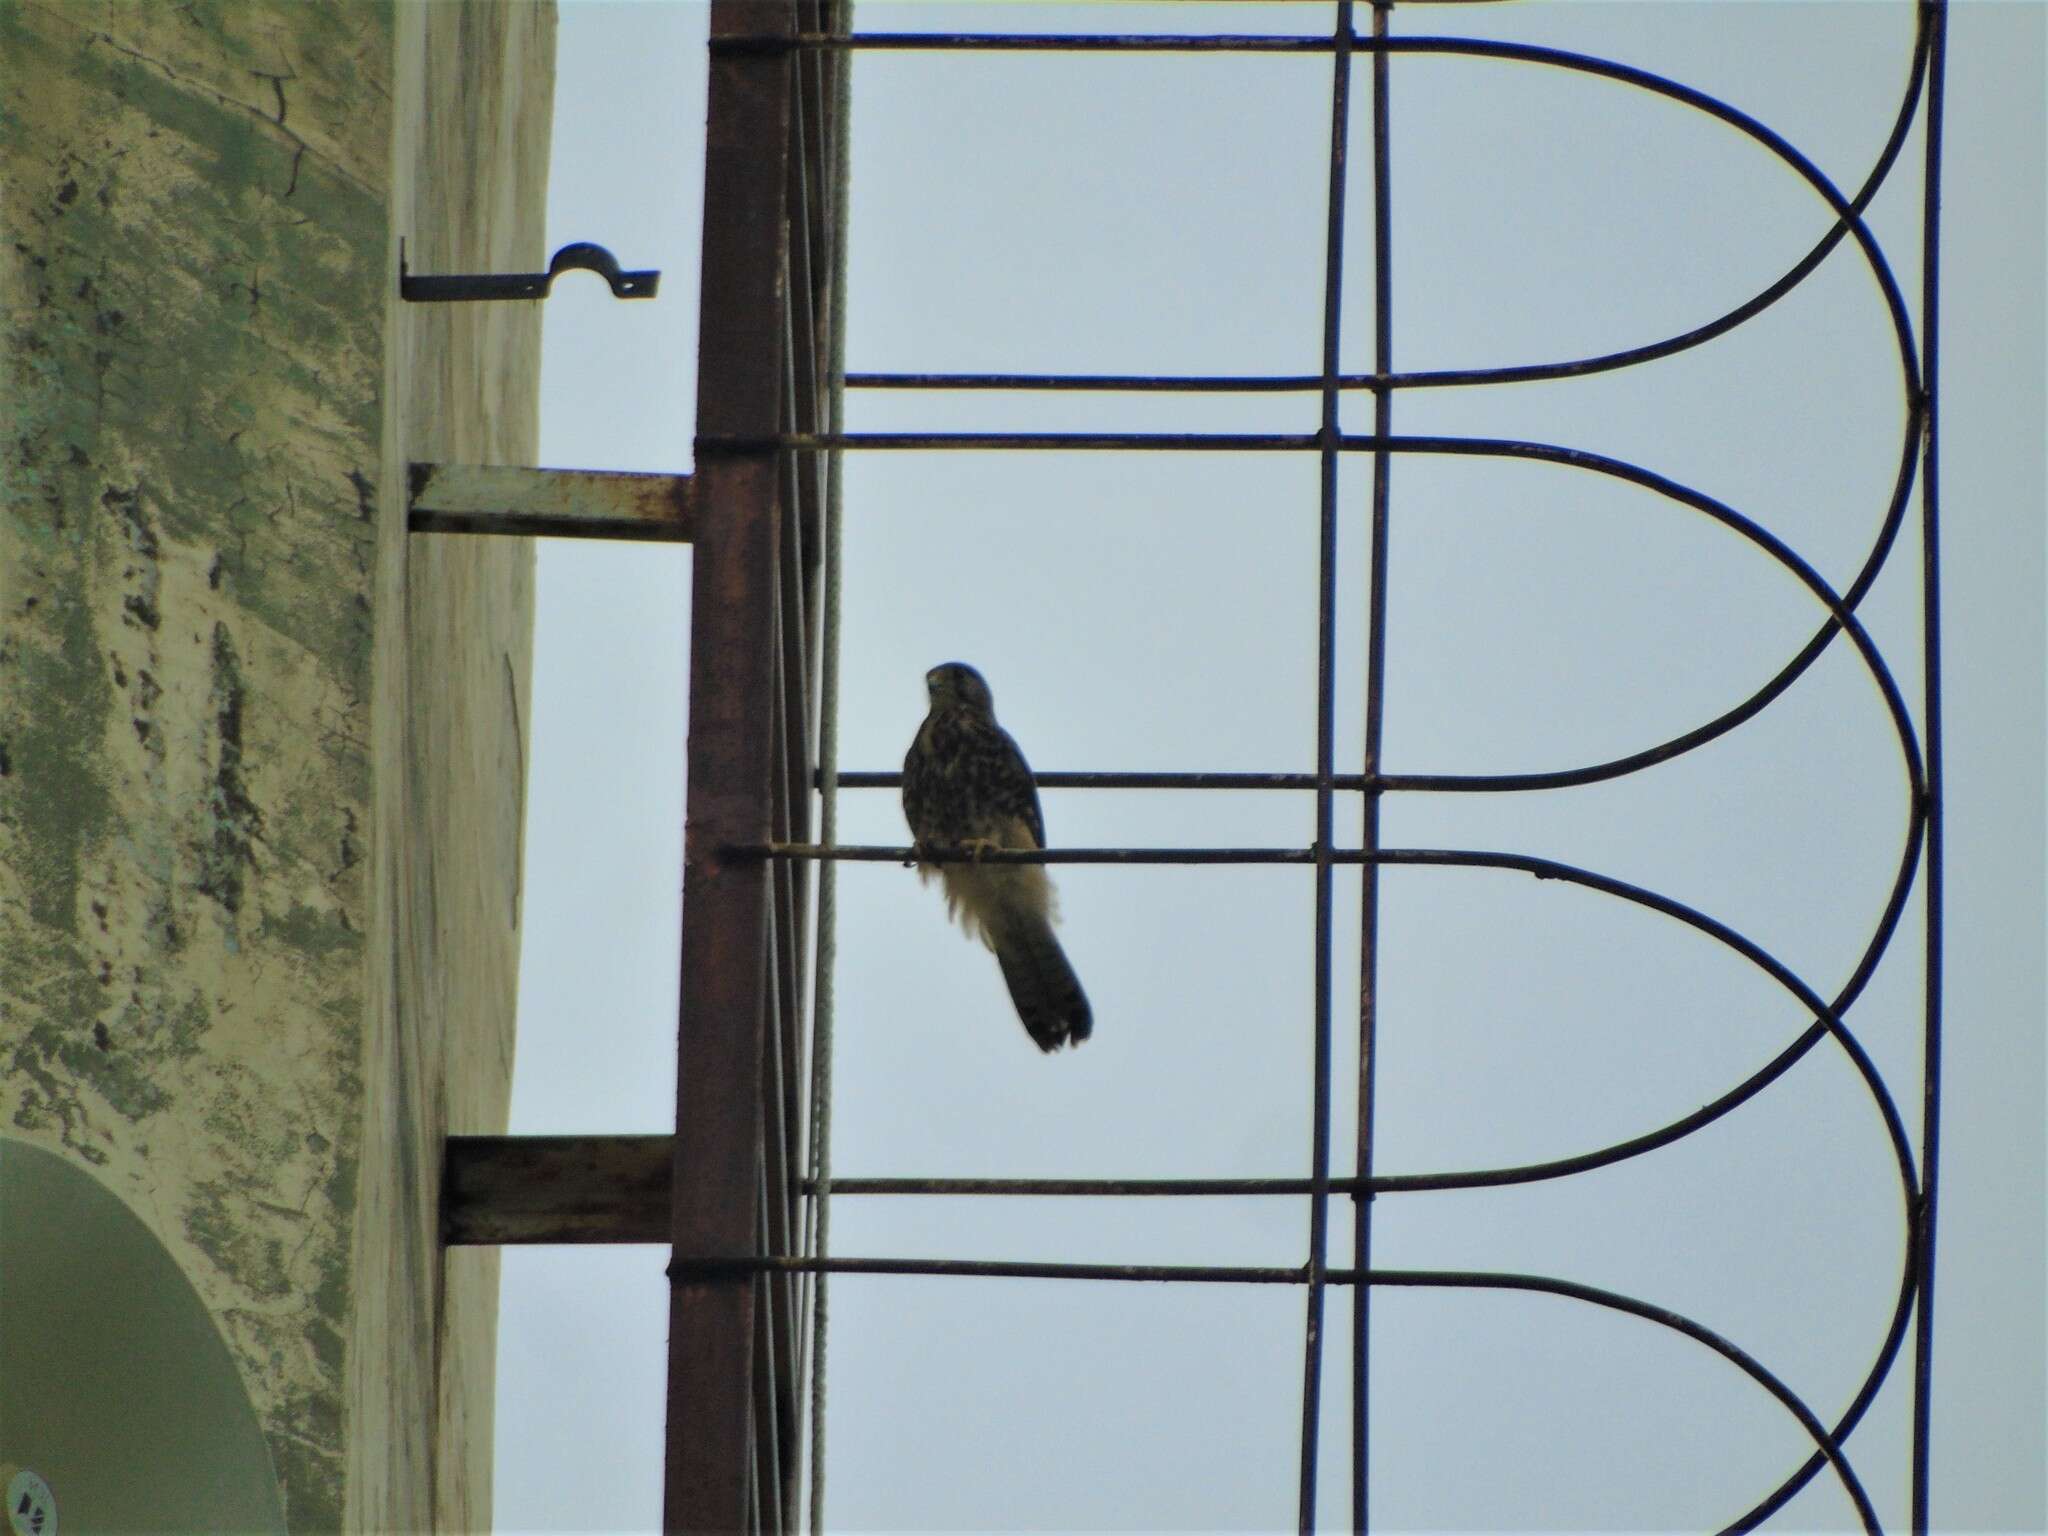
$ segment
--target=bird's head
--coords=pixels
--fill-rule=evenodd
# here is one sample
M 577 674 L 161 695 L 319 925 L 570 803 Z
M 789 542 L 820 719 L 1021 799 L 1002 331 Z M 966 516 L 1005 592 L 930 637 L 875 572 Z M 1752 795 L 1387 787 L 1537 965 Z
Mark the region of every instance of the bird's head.
M 978 671 L 964 663 L 948 662 L 932 668 L 926 676 L 930 704 L 933 710 L 949 708 L 967 708 L 992 714 L 992 695 L 986 682 Z

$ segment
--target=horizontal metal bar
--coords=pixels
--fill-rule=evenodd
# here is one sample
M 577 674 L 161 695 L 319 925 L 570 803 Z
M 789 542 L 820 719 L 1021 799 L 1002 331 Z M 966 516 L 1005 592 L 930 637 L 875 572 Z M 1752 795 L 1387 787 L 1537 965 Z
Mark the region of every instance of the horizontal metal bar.
M 1031 433 L 909 432 L 841 432 L 837 433 L 786 433 L 773 436 L 699 435 L 694 446 L 698 456 L 759 454 L 780 451 L 819 452 L 832 450 L 1117 451 L 1297 452 L 1320 450 L 1324 445 L 1319 434 L 1139 433 L 1035 432 Z M 1372 440 L 1342 438 L 1337 447 L 1367 452 L 1373 445 Z
M 617 539 L 631 541 L 689 542 L 694 534 L 694 478 L 686 474 L 636 473 L 499 466 L 415 464 L 411 466 L 409 525 L 410 531 Z
M 711 56 L 785 52 L 795 48 L 871 51 L 1192 52 L 1307 53 L 1329 52 L 1333 44 L 1330 35 L 1252 34 L 1174 34 L 946 33 L 878 32 L 847 34 L 807 32 L 792 36 L 729 36 L 711 40 Z
M 727 859 L 776 858 L 910 864 L 917 863 L 1051 864 L 1312 864 L 1318 857 L 1313 848 L 1130 848 L 1000 849 L 922 849 L 874 845 L 837 845 L 773 843 L 753 846 L 729 845 L 719 851 Z M 1328 856 L 1336 863 L 1363 863 L 1362 849 L 1337 849 Z
M 1313 794 L 1320 786 L 1315 774 L 1304 772 L 1259 772 L 1047 771 L 1034 776 L 1039 789 L 1281 791 Z M 1512 775 L 1374 774 L 1339 773 L 1332 776 L 1332 788 L 1338 792 L 1373 793 L 1422 792 L 1514 792 L 1553 788 L 1557 773 Z M 835 779 L 839 790 L 879 790 L 900 788 L 901 770 L 843 771 Z M 814 772 L 812 788 L 820 787 Z
M 547 1244 L 667 1244 L 673 1157 L 672 1136 L 461 1136 L 448 1138 L 444 1155 L 442 1239 L 447 1246 Z M 834 1197 L 1109 1198 L 1302 1198 L 1318 1193 L 1317 1181 L 1302 1177 L 1073 1178 L 999 1177 L 854 1177 L 831 1179 Z M 1598 1168 L 1669 1142 L 1748 1097 L 1753 1086 L 1774 1079 L 1781 1070 L 1776 1060 L 1708 1107 L 1657 1132 L 1548 1163 L 1481 1169 L 1330 1177 L 1319 1189 L 1340 1198 L 1496 1187 L 1561 1177 Z M 815 1195 L 815 1180 L 795 1180 L 791 1195 Z
M 666 1270 L 671 1279 L 749 1281 L 759 1273 L 785 1273 L 1274 1285 L 1347 1285 L 1512 1291 L 1548 1295 L 1627 1314 L 1680 1334 L 1726 1358 L 1780 1401 L 1814 1440 L 1838 1474 L 1867 1531 L 1879 1530 L 1867 1496 L 1835 1439 L 1806 1403 L 1779 1378 L 1738 1346 L 1682 1314 L 1626 1294 L 1548 1276 L 1479 1271 L 1334 1268 L 1176 1265 L 1132 1265 L 973 1260 L 759 1256 L 693 1258 L 676 1254 Z
M 1321 856 L 1336 864 L 1397 864 L 1452 865 L 1479 863 L 1544 879 L 1566 877 L 1552 871 L 1570 869 L 1545 860 L 1517 855 L 1478 855 L 1451 850 L 1332 848 L 1325 854 L 1317 848 L 1215 848 L 1108 847 L 1040 849 L 917 848 L 882 845 L 835 845 L 773 843 L 758 845 L 726 845 L 719 852 L 728 859 L 771 858 L 912 864 L 979 863 L 993 865 L 1025 864 L 1232 865 L 1255 864 L 1298 865 L 1315 864 Z
M 1159 1178 L 1139 1179 L 836 1177 L 829 1182 L 832 1196 L 1106 1197 L 1110 1198 L 1306 1196 L 1319 1192 L 1315 1180 L 1304 1178 Z M 1332 1178 L 1322 1192 L 1344 1195 L 1353 1193 L 1360 1187 L 1355 1179 Z M 806 1195 L 816 1193 L 814 1181 L 804 1180 L 802 1190 Z
M 1036 391 L 1066 391 L 1216 393 L 1279 393 L 1320 391 L 1323 381 L 1315 375 L 1194 376 L 1184 375 L 1077 375 L 1009 373 L 905 373 L 871 372 L 846 374 L 844 382 L 848 389 L 887 390 Z M 1368 389 L 1381 382 L 1370 375 L 1342 375 L 1337 382 L 1341 388 Z
M 1276 790 L 1313 791 L 1320 786 L 1316 774 L 1300 772 L 1231 772 L 1066 771 L 1037 773 L 1034 778 L 1039 788 L 1092 788 L 1134 790 L 1171 789 L 1206 790 Z M 880 789 L 900 787 L 901 771 L 840 772 L 835 779 L 839 789 Z M 1373 776 L 1341 773 L 1332 776 L 1333 789 L 1363 792 L 1376 787 Z
M 650 299 L 658 296 L 659 270 L 624 271 L 607 248 L 590 242 L 574 242 L 558 249 L 545 272 L 442 275 L 415 275 L 410 272 L 403 237 L 400 242 L 400 297 L 407 302 L 445 302 L 547 299 L 554 279 L 567 270 L 588 270 L 602 277 L 616 299 Z
M 633 1136 L 456 1136 L 447 1139 L 444 1156 L 442 1240 L 448 1247 L 538 1244 L 667 1243 L 674 1138 L 666 1135 Z M 1297 1178 L 1235 1179 L 987 1179 L 851 1178 L 831 1181 L 833 1195 L 1097 1196 L 1102 1197 L 1218 1196 L 1300 1196 L 1315 1192 L 1313 1181 Z M 1331 1180 L 1329 1193 L 1351 1194 L 1354 1181 Z M 796 1186 L 803 1195 L 815 1194 L 815 1182 L 805 1179 Z
M 1341 30 L 1312 34 L 1199 33 L 1194 34 L 893 32 L 839 33 L 809 31 L 788 35 L 733 35 L 712 39 L 711 54 L 783 53 L 796 49 L 851 51 L 1161 52 L 1328 53 L 1339 47 L 1365 53 L 1410 51 L 1418 42 L 1431 43 L 1439 39 L 1382 38 L 1374 34 Z M 1402 0 L 1409 5 L 1456 6 L 1509 3 L 1505 0 Z
M 1131 1265 L 1051 1262 L 782 1256 L 688 1257 L 676 1254 L 666 1271 L 672 1279 L 745 1279 L 761 1273 L 912 1275 L 997 1278 L 1031 1278 L 1150 1282 L 1188 1281 L 1245 1284 L 1306 1284 L 1307 1269 L 1251 1266 Z M 1333 1283 L 1353 1283 L 1354 1271 L 1324 1270 L 1321 1277 Z
M 875 431 L 869 432 L 782 433 L 773 435 L 705 434 L 694 440 L 697 457 L 766 455 L 777 452 L 878 451 L 974 451 L 1314 453 L 1331 452 L 1362 454 L 1388 452 L 1530 459 L 1606 471 L 1637 479 L 1652 473 L 1621 460 L 1560 445 L 1509 439 L 1332 432 L 1286 433 L 1145 432 L 945 432 Z
M 674 1139 L 669 1135 L 450 1136 L 444 1149 L 441 1233 L 446 1246 L 567 1245 L 669 1242 Z M 1313 1192 L 1313 1182 L 1299 1178 L 1086 1180 L 853 1178 L 832 1180 L 833 1195 L 1244 1196 L 1298 1196 Z M 1349 1181 L 1331 1180 L 1330 1193 L 1352 1193 Z M 792 1193 L 813 1194 L 815 1183 L 802 1179 Z
M 441 1237 L 446 1246 L 531 1244 L 668 1243 L 670 1239 L 673 1136 L 450 1136 L 443 1153 Z

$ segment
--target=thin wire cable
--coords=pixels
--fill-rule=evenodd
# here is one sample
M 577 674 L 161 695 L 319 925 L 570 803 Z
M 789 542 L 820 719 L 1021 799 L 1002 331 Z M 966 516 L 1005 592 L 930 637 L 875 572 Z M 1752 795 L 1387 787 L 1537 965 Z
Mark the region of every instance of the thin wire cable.
M 836 951 L 836 861 L 827 858 L 818 872 L 817 941 L 814 978 L 810 1180 L 814 1254 L 824 1258 L 830 1253 L 831 1147 Z M 820 843 L 828 849 L 836 845 L 838 773 L 837 769 L 842 555 L 843 453 L 828 455 L 824 531 L 819 745 Z M 850 192 L 851 55 L 834 56 L 836 80 L 830 185 L 833 236 L 829 357 L 832 382 L 828 406 L 832 432 L 843 430 L 847 286 L 847 220 Z M 821 1271 L 812 1277 L 809 1419 L 809 1525 L 812 1536 L 825 1536 L 825 1423 L 829 1276 Z

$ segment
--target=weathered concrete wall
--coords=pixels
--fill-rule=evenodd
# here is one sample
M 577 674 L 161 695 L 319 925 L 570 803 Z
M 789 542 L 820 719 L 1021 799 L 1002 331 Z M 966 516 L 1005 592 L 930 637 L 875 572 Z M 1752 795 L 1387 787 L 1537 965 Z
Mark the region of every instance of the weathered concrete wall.
M 495 1263 L 471 1254 L 444 1272 L 431 1227 L 441 1134 L 502 1127 L 510 1060 L 531 590 L 531 549 L 513 541 L 408 539 L 402 528 L 406 458 L 532 462 L 539 330 L 534 306 L 401 307 L 396 300 L 396 237 L 405 233 L 416 271 L 538 265 L 554 41 L 551 5 L 0 0 L 0 155 L 4 155 L 0 298 L 7 312 L 0 456 L 0 1128 L 89 1166 L 167 1244 L 219 1324 L 266 1432 L 292 1530 L 486 1527 Z
M 405 614 L 404 628 L 379 629 L 373 671 L 376 777 L 372 946 L 365 1054 L 370 1070 L 356 1269 L 361 1287 L 350 1349 L 352 1523 L 364 1530 L 488 1530 L 498 1262 L 495 1250 L 440 1251 L 436 1227 L 441 1141 L 448 1132 L 502 1132 L 509 1095 L 516 982 L 533 590 L 530 541 L 403 534 L 407 461 L 533 464 L 537 450 L 540 313 L 538 304 L 400 305 L 391 286 L 387 388 L 394 407 L 380 469 L 378 611 Z M 391 266 L 402 233 L 415 272 L 531 271 L 545 267 L 544 206 L 552 96 L 555 16 L 552 4 L 421 4 L 399 8 Z
M 0 840 L 0 1122 L 91 1165 L 177 1254 L 229 1342 L 266 1430 L 293 1528 L 334 1527 L 342 1514 L 343 1394 L 362 1099 L 375 487 L 382 434 L 382 338 L 391 26 L 384 8 L 94 6 L 65 0 L 0 10 L 6 89 L 7 514 L 0 532 L 0 731 L 9 762 Z

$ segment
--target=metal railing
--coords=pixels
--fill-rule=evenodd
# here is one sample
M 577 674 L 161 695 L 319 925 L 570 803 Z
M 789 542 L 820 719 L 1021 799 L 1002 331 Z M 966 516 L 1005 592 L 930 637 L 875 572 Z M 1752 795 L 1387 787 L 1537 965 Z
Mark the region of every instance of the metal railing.
M 680 1530 L 794 1527 L 811 1292 L 832 1273 L 1302 1286 L 1305 1302 L 1297 1523 L 1315 1529 L 1325 1305 L 1330 1286 L 1348 1291 L 1352 1312 L 1350 1525 L 1367 1530 L 1370 1310 L 1376 1287 L 1482 1288 L 1548 1293 L 1657 1322 L 1720 1355 L 1774 1395 L 1815 1449 L 1726 1528 L 1756 1527 L 1824 1471 L 1833 1473 L 1867 1531 L 1879 1520 L 1845 1448 L 1912 1335 L 1911 1524 L 1926 1531 L 1942 969 L 1936 350 L 1944 3 L 1920 0 L 1914 59 L 1888 138 L 1859 186 L 1846 194 L 1782 135 L 1729 103 L 1644 69 L 1552 47 L 1390 33 L 1391 4 L 1336 3 L 1332 30 L 1318 35 L 861 34 L 827 0 L 721 0 L 714 6 L 697 483 L 675 489 L 695 544 L 690 801 L 676 1138 L 457 1139 L 448 1148 L 448 1242 L 673 1240 L 667 1527 Z M 822 1176 L 802 1133 L 831 1084 L 822 1074 L 805 1103 L 806 869 L 821 861 L 908 861 L 910 849 L 811 842 L 825 465 L 841 453 L 961 450 L 1315 454 L 1320 466 L 1316 750 L 1313 772 L 1044 772 L 1044 788 L 1268 791 L 1315 796 L 1315 838 L 1305 847 L 1073 848 L 980 855 L 1001 863 L 1301 865 L 1314 870 L 1313 1142 L 1308 1178 L 1076 1179 Z M 1331 77 L 1320 371 L 1266 376 L 847 372 L 848 390 L 1316 394 L 1320 427 L 1304 433 L 844 432 L 833 418 L 834 264 L 846 229 L 832 174 L 849 59 L 858 50 L 1327 54 Z M 1390 464 L 1402 454 L 1541 461 L 1625 482 L 1726 527 L 1792 575 L 1819 610 L 1811 634 L 1762 686 L 1726 711 L 1650 748 L 1558 771 L 1499 774 L 1393 774 L 1383 770 Z M 1680 103 L 1748 137 L 1796 173 L 1833 215 L 1827 231 L 1779 277 L 1725 314 L 1679 334 L 1591 357 L 1473 369 L 1400 371 L 1393 368 L 1389 76 L 1395 58 L 1432 54 L 1491 59 L 1600 77 Z M 1654 912 L 1712 938 L 1778 984 L 1811 1022 L 1749 1076 L 1661 1128 L 1567 1157 L 1513 1167 L 1390 1175 L 1374 1169 L 1379 870 L 1389 866 L 1481 867 L 1571 884 Z M 1374 1197 L 1565 1179 L 1671 1145 L 1758 1096 L 1824 1043 L 1843 1053 L 1876 1108 L 1898 1168 L 1905 1256 L 1887 1328 L 1849 1402 L 1828 1422 L 1764 1364 L 1697 1322 L 1638 1298 L 1542 1275 L 1382 1269 L 1372 1263 Z M 1882 696 L 1905 785 L 1901 854 L 1883 909 L 1848 976 L 1829 995 L 1732 925 L 1696 907 L 1590 869 L 1507 851 L 1386 847 L 1378 811 L 1388 793 L 1517 793 L 1610 781 L 1676 758 L 1743 727 L 1840 641 Z M 1559 444 L 1395 433 L 1394 405 L 1403 391 L 1553 380 L 1626 368 L 1685 351 L 1732 331 L 1792 292 L 1845 242 L 1869 269 L 1895 333 L 1904 422 L 1887 510 L 1851 581 L 1838 591 L 1789 543 L 1738 509 L 1640 464 Z M 1309 1201 L 1309 1243 L 1295 1266 L 1140 1265 L 837 1256 L 817 1249 L 818 1204 L 832 1196 L 1267 1197 Z M 1916 882 L 1923 892 L 1925 989 L 1918 1145 L 1895 1094 L 1845 1019 L 1900 932 Z M 1337 469 L 1345 454 L 1372 464 L 1363 763 L 1340 772 L 1335 747 Z M 1339 370 L 1351 90 L 1362 58 L 1367 75 L 1375 353 L 1370 373 Z M 1333 874 L 1350 866 L 1362 880 L 1357 1133 L 1340 1173 L 1333 1138 Z M 1858 611 L 1894 555 L 1918 486 L 1922 637 L 1919 722 Z M 1925 125 L 1919 325 L 1864 214 L 1899 162 L 1915 122 Z M 1329 1263 L 1331 1198 L 1350 1200 L 1354 1265 Z M 1342 432 L 1338 405 L 1346 391 L 1372 394 L 1372 432 Z M 1363 833 L 1354 847 L 1335 841 L 1337 796 L 1359 796 Z M 890 790 L 895 772 L 832 772 L 836 790 Z

